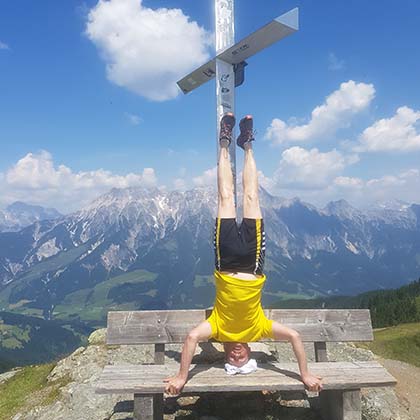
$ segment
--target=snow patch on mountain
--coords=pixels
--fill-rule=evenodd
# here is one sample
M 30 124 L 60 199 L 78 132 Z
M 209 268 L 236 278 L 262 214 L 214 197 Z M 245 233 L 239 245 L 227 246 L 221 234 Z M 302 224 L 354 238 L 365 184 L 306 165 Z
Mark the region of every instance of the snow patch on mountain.
M 98 248 L 98 246 L 102 244 L 104 240 L 101 236 L 101 239 L 97 240 L 95 243 L 91 244 L 89 248 L 85 253 L 81 254 L 78 260 L 82 260 L 87 256 L 89 255 Z
M 214 188 L 208 187 L 181 192 L 139 188 L 114 189 L 98 198 L 85 208 L 59 220 L 38 222 L 25 229 L 25 235 L 13 237 L 17 242 L 15 249 L 29 248 L 19 256 L 9 257 L 9 263 L 0 255 L 0 277 L 3 282 L 10 281 L 26 269 L 47 258 L 52 258 L 64 249 L 75 253 L 71 268 L 65 273 L 58 263 L 51 277 L 58 280 L 62 277 L 67 282 L 72 269 L 86 271 L 86 279 L 93 275 L 100 282 L 104 270 L 113 274 L 143 268 L 158 272 L 164 265 L 171 267 L 182 259 L 184 265 L 194 261 L 209 261 L 207 253 L 211 252 L 212 232 L 217 205 L 217 194 Z M 335 290 L 335 285 L 321 286 L 329 281 L 338 283 L 343 273 L 333 274 L 337 269 L 332 258 L 342 261 L 352 266 L 342 268 L 349 275 L 349 269 L 356 270 L 355 265 L 366 264 L 359 270 L 381 270 L 390 259 L 387 253 L 398 250 L 400 259 L 407 255 L 410 260 L 415 262 L 411 255 L 418 243 L 419 231 L 418 210 L 413 206 L 401 206 L 396 209 L 386 206 L 362 211 L 341 200 L 329 203 L 325 208 L 319 209 L 296 198 L 286 199 L 272 196 L 262 189 L 260 193 L 268 244 L 268 260 L 288 283 L 290 276 L 295 276 L 292 282 L 312 281 L 319 291 Z M 304 259 L 304 274 L 297 265 L 299 258 Z M 318 263 L 323 270 L 320 275 L 325 279 L 316 278 Z M 242 202 L 239 188 L 238 204 Z M 15 264 L 14 272 L 10 267 L 10 263 Z M 237 212 L 241 214 L 241 204 Z
M 39 262 L 43 259 L 48 258 L 56 254 L 62 250 L 58 246 L 57 248 L 56 242 L 57 238 L 53 238 L 45 242 L 40 246 L 35 254 Z
M 354 254 L 358 255 L 360 252 L 357 248 L 348 238 L 348 232 L 345 232 L 344 239 L 345 244 L 347 249 Z

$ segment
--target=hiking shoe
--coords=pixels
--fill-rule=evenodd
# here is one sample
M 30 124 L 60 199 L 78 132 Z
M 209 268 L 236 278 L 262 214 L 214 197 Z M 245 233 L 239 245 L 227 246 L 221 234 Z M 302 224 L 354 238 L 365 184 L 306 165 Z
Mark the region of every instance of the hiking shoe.
M 237 145 L 243 149 L 244 149 L 244 145 L 249 142 L 254 141 L 253 119 L 252 115 L 248 115 L 241 119 L 239 126 L 240 128 L 240 133 L 237 139 Z
M 232 138 L 232 131 L 235 124 L 235 118 L 233 114 L 234 113 L 226 113 L 222 118 L 220 122 L 220 127 L 219 142 L 221 142 L 224 140 L 228 141 L 228 145 L 230 145 Z

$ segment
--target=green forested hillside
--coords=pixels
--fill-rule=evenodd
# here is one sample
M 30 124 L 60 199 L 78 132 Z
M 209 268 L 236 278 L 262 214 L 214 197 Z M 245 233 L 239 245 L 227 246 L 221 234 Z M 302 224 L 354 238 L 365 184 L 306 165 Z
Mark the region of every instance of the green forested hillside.
M 0 312 L 0 372 L 5 371 L 15 366 L 19 366 L 36 363 L 41 363 L 57 359 L 73 350 L 84 342 L 84 335 L 90 332 L 82 330 L 76 326 L 62 325 L 53 321 L 46 321 L 40 318 L 33 317 L 5 312 Z
M 347 296 L 325 297 L 313 299 L 305 299 L 283 300 L 275 303 L 271 308 L 327 308 L 331 309 L 352 308 L 369 309 L 371 314 L 373 328 L 377 328 L 396 325 L 401 323 L 414 322 L 420 321 L 420 279 L 397 289 L 385 290 L 377 290 L 368 292 L 354 296 Z

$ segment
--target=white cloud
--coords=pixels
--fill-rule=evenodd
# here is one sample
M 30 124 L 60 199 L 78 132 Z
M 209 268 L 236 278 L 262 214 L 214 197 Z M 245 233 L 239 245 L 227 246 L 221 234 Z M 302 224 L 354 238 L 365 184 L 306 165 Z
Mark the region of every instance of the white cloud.
M 308 189 L 296 188 L 292 185 L 282 186 L 275 182 L 268 190 L 272 193 L 290 198 L 297 196 L 306 201 L 321 207 L 331 200 L 345 199 L 357 207 L 367 207 L 373 203 L 380 201 L 388 201 L 399 200 L 411 203 L 420 203 L 419 193 L 420 187 L 420 170 L 416 169 L 410 169 L 400 173 L 364 180 L 358 177 L 341 176 L 337 176 L 331 180 L 321 188 L 314 188 Z
M 114 187 L 122 188 L 134 186 L 142 186 L 149 187 L 156 186 L 157 182 L 156 176 L 153 168 L 145 168 L 141 174 L 131 173 L 124 175 L 116 175 L 106 170 L 85 171 L 74 172 L 68 167 L 64 165 L 55 165 L 51 154 L 46 151 L 38 153 L 29 153 L 21 159 L 0 178 L 0 197 L 3 205 L 18 200 L 20 200 L 35 204 L 54 207 L 64 212 L 74 211 L 87 204 L 99 195 Z
M 420 133 L 416 125 L 420 120 L 420 111 L 415 111 L 408 107 L 404 106 L 397 109 L 396 114 L 392 117 L 388 119 L 382 119 L 377 121 L 371 126 L 364 130 L 359 139 L 359 143 L 354 149 L 355 151 L 362 152 L 397 151 L 405 152 L 417 150 L 420 150 Z
M 136 114 L 126 113 L 126 117 L 131 125 L 135 126 L 139 125 L 142 121 L 142 118 Z
M 277 188 L 310 189 L 316 189 L 325 188 L 332 180 L 336 176 L 346 167 L 358 161 L 358 157 L 355 155 L 345 156 L 335 149 L 329 152 L 322 153 L 316 148 L 308 150 L 296 146 L 283 151 L 279 166 L 273 176 L 273 187 Z
M 344 70 L 345 66 L 344 60 L 339 60 L 333 52 L 330 52 L 328 56 L 328 69 L 332 71 Z
M 216 185 L 217 179 L 217 166 L 215 167 L 207 170 L 201 175 L 193 178 L 193 182 L 194 186 L 199 186 L 197 187 L 212 185 Z
M 267 177 L 263 172 L 259 170 L 258 173 L 258 182 L 260 186 L 261 186 L 268 191 L 272 191 L 275 190 L 275 186 L 273 178 Z
M 140 181 L 142 186 L 147 187 L 153 187 L 157 185 L 157 178 L 155 172 L 153 168 L 144 168 L 142 173 L 141 175 L 137 174 L 130 174 L 123 177 L 124 181 L 125 182 L 129 184 L 134 181 L 136 184 L 139 180 Z M 133 185 L 126 185 L 129 186 L 135 186 Z
M 9 44 L 3 43 L 5 42 L 0 41 L 0 50 L 8 50 L 10 49 L 8 45 Z
M 364 183 L 362 179 L 356 177 L 352 177 L 341 176 L 334 178 L 334 185 L 340 188 L 347 189 L 351 188 L 352 189 L 359 189 L 363 187 Z
M 187 188 L 187 184 L 185 179 L 181 178 L 175 178 L 173 181 L 173 185 L 175 189 L 180 190 L 184 190 Z
M 175 82 L 195 67 L 204 63 L 209 57 L 209 47 L 211 43 L 209 33 L 186 15 L 179 9 L 169 9 L 165 8 L 153 9 L 144 7 L 141 0 L 99 0 L 96 6 L 89 11 L 86 33 L 89 38 L 98 48 L 106 64 L 107 76 L 110 81 L 135 93 L 152 100 L 161 101 L 175 98 L 180 92 Z
M 357 83 L 351 80 L 340 85 L 340 88 L 327 97 L 325 103 L 315 108 L 312 112 L 310 121 L 306 124 L 301 125 L 289 124 L 280 119 L 274 119 L 266 132 L 265 137 L 270 140 L 275 144 L 280 144 L 294 142 L 301 142 L 320 138 L 334 133 L 341 128 L 348 127 L 353 116 L 367 108 L 375 96 L 375 90 L 373 84 Z
M 420 171 L 417 169 L 410 169 L 394 175 L 385 175 L 379 178 L 375 178 L 364 181 L 358 178 L 349 178 L 349 182 L 343 183 L 341 179 L 337 178 L 334 183 L 333 193 L 336 195 L 343 195 L 348 199 L 359 204 L 366 204 L 378 201 L 400 200 L 412 203 L 420 203 L 418 191 L 420 190 Z

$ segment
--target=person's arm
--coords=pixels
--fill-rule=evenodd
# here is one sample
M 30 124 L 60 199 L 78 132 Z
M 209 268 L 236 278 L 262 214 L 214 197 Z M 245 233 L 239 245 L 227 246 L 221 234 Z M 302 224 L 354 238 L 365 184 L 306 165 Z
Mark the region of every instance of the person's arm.
M 194 355 L 196 347 L 199 342 L 208 340 L 211 336 L 212 332 L 210 323 L 208 321 L 204 321 L 192 330 L 189 333 L 184 342 L 182 351 L 180 368 L 178 373 L 176 376 L 167 378 L 163 381 L 166 381 L 165 392 L 175 396 L 181 392 L 188 378 L 188 374 L 192 359 Z
M 303 345 L 303 344 L 298 332 L 290 328 L 284 326 L 274 321 L 272 327 L 273 334 L 275 339 L 281 340 L 285 340 L 289 341 L 292 345 L 298 364 L 302 380 L 307 387 L 311 391 L 322 391 L 321 377 L 311 374 L 308 369 L 305 351 Z

